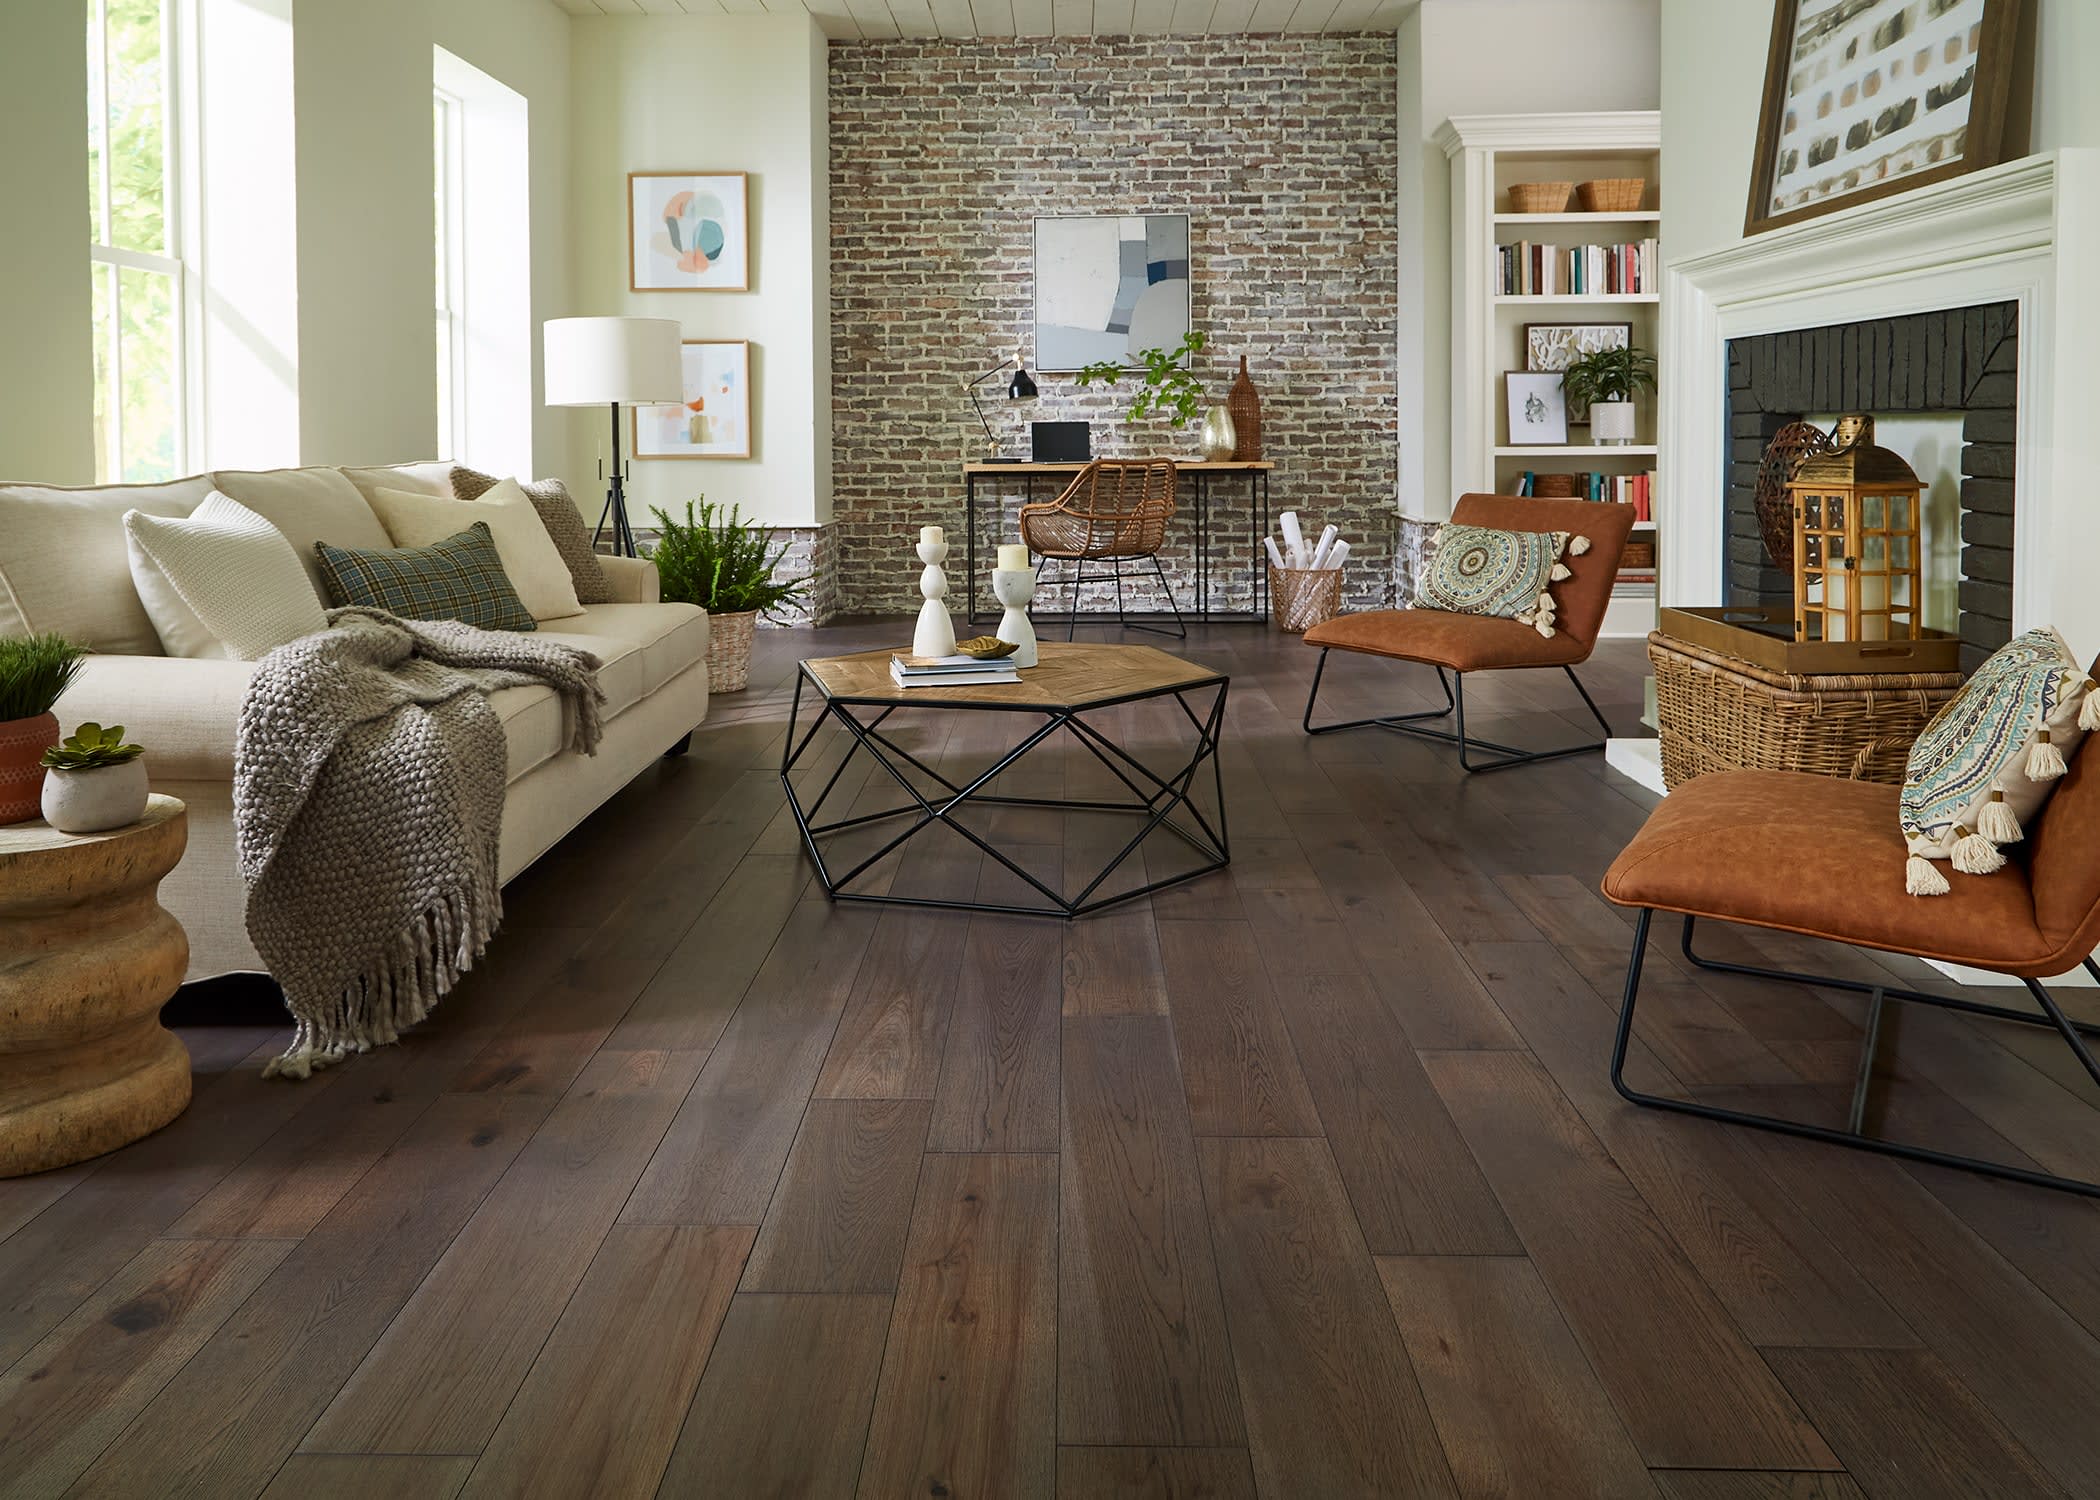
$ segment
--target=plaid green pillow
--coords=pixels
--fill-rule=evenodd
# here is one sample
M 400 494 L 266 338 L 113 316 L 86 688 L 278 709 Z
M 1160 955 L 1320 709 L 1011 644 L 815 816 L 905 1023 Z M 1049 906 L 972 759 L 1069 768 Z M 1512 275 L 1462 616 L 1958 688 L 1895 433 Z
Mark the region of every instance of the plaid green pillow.
M 315 548 L 332 606 L 371 606 L 409 619 L 449 619 L 491 630 L 534 631 L 538 624 L 520 599 L 503 568 L 487 524 L 477 521 L 467 530 L 427 547 L 350 550 L 316 541 Z

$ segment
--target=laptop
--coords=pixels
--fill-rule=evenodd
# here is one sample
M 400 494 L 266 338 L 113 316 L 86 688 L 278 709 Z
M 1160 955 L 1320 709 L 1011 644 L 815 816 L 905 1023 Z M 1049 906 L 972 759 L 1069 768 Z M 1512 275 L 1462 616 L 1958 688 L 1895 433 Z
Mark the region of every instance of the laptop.
M 1089 462 L 1091 458 L 1091 427 L 1088 421 L 1036 421 L 1031 423 L 1031 459 L 1037 463 Z

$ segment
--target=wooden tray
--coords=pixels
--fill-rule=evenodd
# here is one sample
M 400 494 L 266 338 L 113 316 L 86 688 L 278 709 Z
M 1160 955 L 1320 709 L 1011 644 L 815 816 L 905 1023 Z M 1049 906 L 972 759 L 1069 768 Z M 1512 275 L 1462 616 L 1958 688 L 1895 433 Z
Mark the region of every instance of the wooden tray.
M 1667 608 L 1660 610 L 1660 632 L 1780 673 L 1799 676 L 1944 673 L 1959 673 L 1959 637 L 1947 632 L 1923 628 L 1918 639 L 1848 642 L 1794 641 L 1791 605 L 1746 605 L 1725 607 Z

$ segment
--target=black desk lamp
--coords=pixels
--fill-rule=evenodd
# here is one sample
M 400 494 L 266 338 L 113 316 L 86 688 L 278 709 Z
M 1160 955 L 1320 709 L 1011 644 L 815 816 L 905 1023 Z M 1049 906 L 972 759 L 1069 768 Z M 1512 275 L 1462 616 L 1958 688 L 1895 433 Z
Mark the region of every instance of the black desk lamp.
M 1012 366 L 1015 372 L 1006 387 L 1006 398 L 1010 401 L 1034 400 L 1039 394 L 1037 384 L 1027 370 L 1019 351 L 982 374 L 966 386 L 986 435 L 988 452 L 984 461 L 990 463 L 1018 463 L 1024 461 L 1018 458 L 1004 458 L 998 454 L 998 442 L 983 411 L 976 387 Z

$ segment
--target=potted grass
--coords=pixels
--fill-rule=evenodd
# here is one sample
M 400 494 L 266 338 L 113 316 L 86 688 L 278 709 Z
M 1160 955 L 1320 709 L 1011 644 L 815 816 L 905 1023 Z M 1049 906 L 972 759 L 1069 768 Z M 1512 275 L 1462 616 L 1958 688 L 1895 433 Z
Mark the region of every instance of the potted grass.
M 41 756 L 46 775 L 40 799 L 44 818 L 59 833 L 84 834 L 124 827 L 143 817 L 150 792 L 142 745 L 126 742 L 124 726 L 87 723 Z
M 767 530 L 744 525 L 736 504 L 724 509 L 702 498 L 688 502 L 682 522 L 652 506 L 660 534 L 649 554 L 658 569 L 663 600 L 697 604 L 711 616 L 707 659 L 711 693 L 739 692 L 747 686 L 753 630 L 757 617 L 805 598 L 807 578 L 779 579 L 775 573 L 789 546 L 785 540 L 774 545 Z
M 46 751 L 59 743 L 59 724 L 51 709 L 76 676 L 85 650 L 55 633 L 0 639 L 0 825 L 22 822 L 39 816 L 45 773 L 42 762 Z
M 1601 445 L 1625 445 L 1635 441 L 1634 398 L 1643 391 L 1652 392 L 1656 384 L 1656 362 L 1653 354 L 1630 345 L 1617 348 L 1597 350 L 1574 359 L 1562 373 L 1563 388 L 1571 409 L 1587 404 L 1594 443 Z

